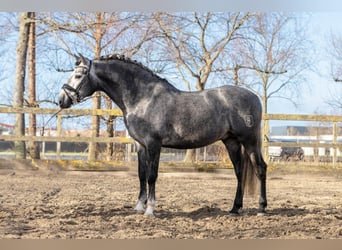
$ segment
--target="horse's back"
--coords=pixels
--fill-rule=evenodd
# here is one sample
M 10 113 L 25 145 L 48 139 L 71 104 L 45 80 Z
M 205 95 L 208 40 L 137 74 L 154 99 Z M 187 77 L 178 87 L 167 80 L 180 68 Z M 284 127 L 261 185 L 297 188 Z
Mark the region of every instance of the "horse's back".
M 232 86 L 228 85 L 229 86 L 224 86 L 217 88 L 212 89 L 208 89 L 209 93 L 211 91 L 215 92 L 217 96 L 223 100 L 224 100 L 224 103 L 227 103 L 236 107 L 250 107 L 252 106 L 260 110 L 261 106 L 261 105 L 259 97 L 253 92 L 245 88 L 240 87 L 236 86 Z

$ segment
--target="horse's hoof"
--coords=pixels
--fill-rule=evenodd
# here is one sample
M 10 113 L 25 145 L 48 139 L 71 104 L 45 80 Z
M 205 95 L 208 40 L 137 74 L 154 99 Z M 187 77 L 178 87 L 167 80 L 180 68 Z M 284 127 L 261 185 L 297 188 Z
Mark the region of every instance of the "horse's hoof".
M 241 211 L 242 211 L 242 207 L 235 207 L 235 206 L 230 210 L 229 214 L 233 216 L 239 216 Z
M 139 214 L 144 214 L 145 210 L 144 209 L 142 210 L 138 209 L 134 209 L 135 212 Z
M 145 216 L 151 218 L 155 217 L 154 213 L 149 213 L 145 212 L 144 215 Z
M 154 214 L 152 209 L 147 208 L 144 214 L 144 216 L 150 217 L 154 217 Z
M 258 211 L 257 216 L 267 216 L 267 214 L 264 210 L 263 212 L 259 212 Z
M 148 204 L 146 210 L 144 214 L 146 216 L 154 217 L 154 212 L 153 214 L 154 210 L 154 204 L 150 205 L 152 204 Z
M 139 201 L 134 209 L 137 213 L 144 213 L 145 211 L 144 205 L 143 202 L 141 202 Z
M 240 213 L 236 211 L 230 211 L 229 214 L 230 216 L 234 216 L 235 217 L 240 216 Z

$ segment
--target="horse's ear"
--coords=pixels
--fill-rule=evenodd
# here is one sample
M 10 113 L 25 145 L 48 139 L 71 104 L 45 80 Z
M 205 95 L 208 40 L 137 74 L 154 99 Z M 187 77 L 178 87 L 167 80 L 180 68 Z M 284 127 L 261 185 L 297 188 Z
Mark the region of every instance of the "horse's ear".
M 75 59 L 76 63 L 75 61 L 75 66 L 78 66 L 80 64 L 81 60 L 79 56 L 75 54 L 72 54 L 72 55 Z
M 87 65 L 87 61 L 86 60 L 83 56 L 83 55 L 79 53 L 79 59 L 82 64 Z

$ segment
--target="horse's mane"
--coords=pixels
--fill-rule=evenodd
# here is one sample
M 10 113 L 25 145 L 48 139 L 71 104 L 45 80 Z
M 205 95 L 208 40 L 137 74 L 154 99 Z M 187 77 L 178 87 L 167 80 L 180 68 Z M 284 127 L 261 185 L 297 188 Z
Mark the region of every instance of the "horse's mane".
M 162 78 L 158 75 L 152 70 L 144 65 L 142 63 L 125 56 L 126 55 L 118 54 L 111 54 L 109 55 L 104 55 L 94 59 L 96 60 L 103 61 L 107 61 L 116 60 L 124 62 L 133 64 L 148 72 L 153 76 L 159 79 L 167 82 L 167 80 L 163 78 Z

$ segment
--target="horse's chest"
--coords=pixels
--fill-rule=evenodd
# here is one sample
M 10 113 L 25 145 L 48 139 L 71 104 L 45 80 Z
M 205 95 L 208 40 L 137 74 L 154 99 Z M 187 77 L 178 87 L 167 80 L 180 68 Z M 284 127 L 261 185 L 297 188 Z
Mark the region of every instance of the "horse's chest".
M 142 114 L 136 113 L 132 113 L 126 116 L 126 126 L 130 135 L 137 140 L 150 136 L 155 130 L 155 126 L 154 125 L 146 116 L 142 116 Z

